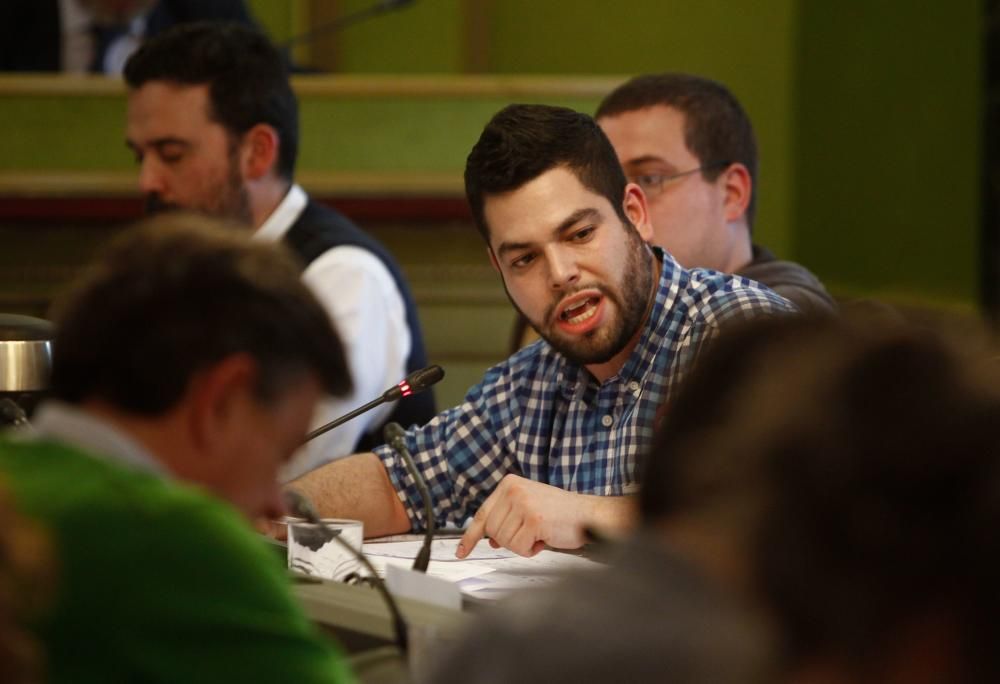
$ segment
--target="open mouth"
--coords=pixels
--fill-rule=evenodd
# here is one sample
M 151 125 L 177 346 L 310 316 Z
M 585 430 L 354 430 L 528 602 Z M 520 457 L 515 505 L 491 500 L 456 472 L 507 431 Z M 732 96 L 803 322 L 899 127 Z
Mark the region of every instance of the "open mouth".
M 600 325 L 602 319 L 604 307 L 604 297 L 601 292 L 593 289 L 584 293 L 579 292 L 572 296 L 568 297 L 562 302 L 554 321 L 557 326 L 569 334 L 583 334 Z
M 572 325 L 578 325 L 592 318 L 597 312 L 600 298 L 595 296 L 585 299 L 563 310 L 559 317 L 559 319 Z

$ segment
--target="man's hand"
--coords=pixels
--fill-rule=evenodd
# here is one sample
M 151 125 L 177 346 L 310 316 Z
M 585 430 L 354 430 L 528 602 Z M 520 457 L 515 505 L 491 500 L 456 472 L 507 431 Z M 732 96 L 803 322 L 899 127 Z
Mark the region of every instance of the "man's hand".
M 590 523 L 594 500 L 602 497 L 586 496 L 527 479 L 518 475 L 508 474 L 479 509 L 460 543 L 456 554 L 458 558 L 465 558 L 483 537 L 487 535 L 495 548 L 504 547 L 524 556 L 534 556 L 547 545 L 557 548 L 578 548 L 585 543 L 584 526 Z

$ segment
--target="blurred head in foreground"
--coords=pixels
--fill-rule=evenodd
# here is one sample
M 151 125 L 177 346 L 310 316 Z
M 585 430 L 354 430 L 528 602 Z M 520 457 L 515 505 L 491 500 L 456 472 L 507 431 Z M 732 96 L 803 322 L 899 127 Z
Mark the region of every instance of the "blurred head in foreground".
M 671 409 L 648 461 L 640 503 L 642 519 L 719 578 L 753 596 L 777 626 L 789 679 L 798 682 L 952 682 L 997 681 L 1000 596 L 995 588 L 1000 561 L 1000 376 L 987 356 L 963 350 L 922 329 L 900 325 L 868 325 L 786 318 L 760 321 L 727 332 L 707 351 Z
M 199 483 L 251 517 L 281 511 L 276 480 L 276 470 L 301 443 L 320 393 L 343 394 L 351 385 L 340 342 L 325 313 L 300 280 L 299 269 L 292 258 L 276 246 L 251 242 L 247 234 L 195 215 L 171 214 L 150 220 L 123 235 L 90 270 L 55 311 L 57 334 L 53 345 L 52 396 L 94 414 L 137 438 L 177 478 Z

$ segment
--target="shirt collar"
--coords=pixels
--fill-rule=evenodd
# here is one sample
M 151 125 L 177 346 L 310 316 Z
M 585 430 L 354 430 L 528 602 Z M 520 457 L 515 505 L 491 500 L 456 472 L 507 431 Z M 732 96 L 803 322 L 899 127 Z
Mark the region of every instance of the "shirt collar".
M 86 451 L 91 456 L 137 470 L 151 473 L 166 478 L 170 476 L 169 470 L 140 444 L 98 417 L 64 402 L 48 400 L 39 407 L 32 421 L 39 437 L 63 442 Z
M 281 202 L 261 226 L 254 234 L 254 239 L 270 242 L 279 242 L 298 218 L 305 208 L 308 202 L 308 197 L 302 188 L 297 184 L 293 184 Z

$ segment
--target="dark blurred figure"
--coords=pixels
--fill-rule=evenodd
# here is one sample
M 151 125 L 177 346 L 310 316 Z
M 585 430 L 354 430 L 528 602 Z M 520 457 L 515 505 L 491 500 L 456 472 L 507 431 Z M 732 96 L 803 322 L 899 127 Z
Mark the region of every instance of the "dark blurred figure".
M 952 345 L 925 328 L 867 320 L 852 324 L 784 320 L 725 335 L 694 374 L 683 401 L 676 405 L 649 462 L 640 506 L 644 519 L 676 520 L 701 519 L 703 541 L 690 554 L 760 600 L 781 635 L 785 675 L 793 682 L 998 682 L 996 648 L 1000 609 L 995 583 L 1000 567 L 1000 431 L 1000 380 L 995 363 L 970 345 Z M 722 396 L 714 388 L 728 384 Z
M 0 681 L 10 684 L 39 684 L 45 680 L 45 655 L 38 640 L 31 634 L 29 627 L 52 601 L 54 594 L 53 577 L 55 573 L 54 558 L 48 537 L 43 529 L 17 512 L 7 487 L 0 484 Z
M 142 42 L 177 24 L 205 20 L 238 22 L 251 26 L 255 23 L 243 0 L 5 0 L 0 5 L 0 70 L 20 72 L 47 72 L 120 74 L 126 60 Z
M 34 623 L 46 653 L 48 682 L 205 682 L 246 681 L 335 682 L 350 679 L 343 659 L 311 626 L 290 594 L 285 565 L 251 527 L 250 521 L 283 513 L 276 472 L 301 443 L 316 402 L 323 393 L 341 394 L 351 387 L 340 343 L 322 308 L 301 283 L 294 258 L 273 246 L 252 243 L 244 233 L 202 217 L 172 214 L 126 232 L 82 278 L 57 308 L 50 397 L 33 416 L 36 435 L 0 440 L 0 471 L 21 513 L 44 526 L 51 539 L 57 583 L 51 607 Z
M 608 571 L 575 578 L 545 596 L 529 596 L 488 616 L 432 681 L 679 681 L 746 682 L 754 677 L 799 684 L 863 682 L 1000 682 L 996 644 L 1000 635 L 1000 596 L 995 588 L 1000 565 L 1000 376 L 988 355 L 953 347 L 925 329 L 899 324 L 785 318 L 759 321 L 724 333 L 703 357 L 670 410 L 647 461 L 640 500 L 643 533 L 625 545 Z

